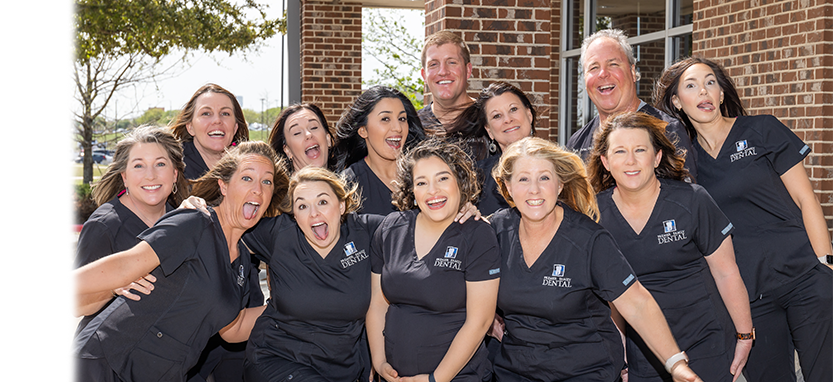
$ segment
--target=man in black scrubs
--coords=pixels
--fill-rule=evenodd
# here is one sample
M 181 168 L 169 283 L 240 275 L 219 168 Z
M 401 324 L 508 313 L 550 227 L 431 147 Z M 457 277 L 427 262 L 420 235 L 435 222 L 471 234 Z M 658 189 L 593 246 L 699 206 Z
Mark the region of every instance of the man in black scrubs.
M 631 111 L 640 111 L 667 122 L 666 134 L 679 150 L 685 150 L 685 166 L 692 178 L 696 179 L 697 174 L 691 141 L 684 126 L 680 121 L 649 105 L 638 98 L 635 83 L 641 78 L 635 67 L 636 61 L 626 35 L 621 30 L 608 29 L 599 31 L 583 40 L 580 62 L 588 95 L 598 110 L 598 115 L 569 138 L 566 147 L 576 152 L 585 162 L 593 146 L 593 137 L 599 126 L 611 115 Z

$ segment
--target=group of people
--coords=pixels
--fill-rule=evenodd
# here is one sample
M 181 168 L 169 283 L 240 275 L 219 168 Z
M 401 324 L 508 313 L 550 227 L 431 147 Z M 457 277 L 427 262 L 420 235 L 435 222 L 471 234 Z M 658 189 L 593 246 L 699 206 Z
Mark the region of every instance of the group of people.
M 92 193 L 100 206 L 82 229 L 77 249 L 77 308 L 82 318 L 75 344 L 79 381 L 421 381 L 735 381 L 743 370 L 747 381 L 795 380 L 793 353 L 797 351 L 805 381 L 833 381 L 833 271 L 817 260 L 832 252 L 827 225 L 802 162 L 810 148 L 773 116 L 747 116 L 731 79 L 717 63 L 693 56 L 669 67 L 656 84 L 653 107 L 635 95 L 636 63 L 624 33 L 605 29 L 584 40 L 581 60 L 587 91 L 600 114 L 562 146 L 534 136 L 537 111 L 522 90 L 505 82 L 494 82 L 473 99 L 466 93 L 472 66 L 462 38 L 444 30 L 428 37 L 422 55 L 422 75 L 434 101 L 418 112 L 400 91 L 379 85 L 364 91 L 332 127 L 316 104 L 299 104 L 285 108 L 274 124 L 268 142 L 249 142 L 246 121 L 234 96 L 217 84 L 200 88 L 169 127 L 140 127 L 118 143 L 115 159 Z M 270 298 L 264 303 L 257 277 L 259 268 L 267 269 Z

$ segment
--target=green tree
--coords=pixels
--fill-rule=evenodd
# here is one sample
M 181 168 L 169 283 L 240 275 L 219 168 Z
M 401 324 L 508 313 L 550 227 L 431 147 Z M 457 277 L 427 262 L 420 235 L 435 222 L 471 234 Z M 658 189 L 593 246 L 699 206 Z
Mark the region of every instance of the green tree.
M 362 48 L 364 52 L 378 61 L 384 66 L 380 69 L 374 69 L 374 75 L 371 79 L 363 80 L 363 84 L 369 86 L 381 84 L 395 88 L 407 95 L 417 109 L 422 108 L 423 104 L 424 83 L 420 73 L 423 36 L 415 36 L 407 29 L 402 21 L 407 18 L 420 17 L 424 28 L 424 17 L 422 12 L 413 10 L 366 8 L 363 11 L 363 25 Z
M 243 54 L 278 32 L 285 33 L 285 18 L 271 19 L 264 14 L 267 6 L 251 0 L 240 1 L 226 0 L 131 0 L 76 0 L 75 27 L 76 58 L 74 64 L 75 93 L 80 107 L 76 114 L 81 145 L 84 151 L 83 170 L 83 183 L 90 183 L 93 177 L 91 144 L 93 136 L 93 121 L 100 116 L 116 92 L 124 87 L 150 81 L 173 68 L 161 65 L 161 58 L 171 54 L 181 54 L 182 61 L 195 51 Z

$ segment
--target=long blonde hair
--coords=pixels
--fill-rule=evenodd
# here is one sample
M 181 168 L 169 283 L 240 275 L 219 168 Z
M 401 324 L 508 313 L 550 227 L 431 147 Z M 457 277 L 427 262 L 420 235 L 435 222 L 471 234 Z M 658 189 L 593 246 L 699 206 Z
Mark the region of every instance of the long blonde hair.
M 550 141 L 535 137 L 526 137 L 510 145 L 502 155 L 498 164 L 492 169 L 492 175 L 496 182 L 499 190 L 511 207 L 515 207 L 515 203 L 509 194 L 507 184 L 510 180 L 515 170 L 515 162 L 522 157 L 531 157 L 546 160 L 553 164 L 556 174 L 563 185 L 559 199 L 571 208 L 586 215 L 595 221 L 599 220 L 599 211 L 594 191 L 587 177 L 585 168 L 580 158 L 575 154 L 558 146 Z

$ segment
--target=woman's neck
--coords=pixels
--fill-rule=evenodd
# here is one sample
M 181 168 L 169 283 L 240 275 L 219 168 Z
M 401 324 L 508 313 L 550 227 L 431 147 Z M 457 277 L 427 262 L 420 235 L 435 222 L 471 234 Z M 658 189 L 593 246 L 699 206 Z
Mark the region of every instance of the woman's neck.
M 119 201 L 127 208 L 136 215 L 149 227 L 153 226 L 165 213 L 166 210 L 165 205 L 165 201 L 163 201 L 157 205 L 152 206 L 139 202 L 131 196 L 129 190 L 125 194 L 119 197 Z
M 728 135 L 736 119 L 737 118 L 724 117 L 720 118 L 708 123 L 692 123 L 698 135 L 697 139 L 700 144 L 707 152 L 712 153 L 719 151 Z
M 230 222 L 228 217 L 231 215 L 231 211 L 227 211 L 223 204 L 213 209 L 216 213 L 227 244 L 230 258 L 230 263 L 236 260 L 239 254 L 237 245 L 246 229 L 236 227 Z
M 209 170 L 214 167 L 214 166 L 222 157 L 224 153 L 222 152 L 216 152 L 207 149 L 203 147 L 194 139 L 194 145 Z
M 376 154 L 372 153 L 367 153 L 369 155 L 364 158 L 365 162 L 374 174 L 392 191 L 394 190 L 392 182 L 397 178 L 397 172 L 396 161 L 393 161 L 382 158 Z
M 552 212 L 542 219 L 537 221 L 535 221 L 525 218 L 521 218 L 519 230 L 523 232 L 528 239 L 532 240 L 544 240 L 549 242 L 554 235 L 563 219 L 564 212 L 562 207 L 560 205 L 556 205 Z
M 660 192 L 661 184 L 658 178 L 654 177 L 643 187 L 636 190 L 629 190 L 622 187 L 615 187 L 613 191 L 613 198 L 617 205 L 624 205 L 630 208 L 643 208 L 654 205 Z

